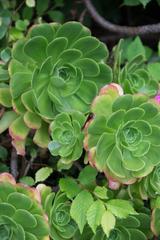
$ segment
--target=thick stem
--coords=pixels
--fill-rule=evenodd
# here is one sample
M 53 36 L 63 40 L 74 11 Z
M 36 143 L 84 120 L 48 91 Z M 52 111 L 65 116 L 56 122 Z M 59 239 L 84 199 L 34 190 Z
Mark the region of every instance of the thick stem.
M 32 157 L 30 160 L 29 162 L 28 160 L 28 163 L 24 171 L 24 172 L 23 176 L 26 176 L 27 175 L 29 170 L 33 163 L 36 157 Z
M 18 158 L 15 148 L 12 148 L 11 156 L 10 165 L 10 169 L 11 173 L 14 177 L 16 180 L 18 176 Z
M 154 24 L 150 24 L 148 25 L 131 27 L 127 26 L 122 26 L 114 24 L 108 21 L 99 14 L 96 10 L 91 1 L 92 0 L 83 0 L 84 3 L 88 11 L 92 17 L 95 21 L 96 22 L 102 27 L 109 31 L 122 34 L 128 36 L 141 35 L 143 34 L 160 33 L 160 23 Z

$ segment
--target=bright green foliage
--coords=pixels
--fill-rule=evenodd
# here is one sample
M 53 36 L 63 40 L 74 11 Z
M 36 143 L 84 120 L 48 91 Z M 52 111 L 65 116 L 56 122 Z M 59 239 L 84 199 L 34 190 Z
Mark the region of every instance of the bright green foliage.
M 48 124 L 55 118 L 58 113 L 65 112 L 70 113 L 74 111 L 79 111 L 83 113 L 89 113 L 91 102 L 98 92 L 100 88 L 107 83 L 112 81 L 112 71 L 105 63 L 108 56 L 108 51 L 105 45 L 91 35 L 90 31 L 80 23 L 76 22 L 69 22 L 62 25 L 58 24 L 42 24 L 33 26 L 26 37 L 16 42 L 12 50 L 12 59 L 9 64 L 10 86 L 3 98 L 6 100 L 1 102 L 6 104 L 7 98 L 12 99 L 12 107 L 19 116 L 10 126 L 10 133 L 13 139 L 13 145 L 19 150 L 19 154 L 24 153 L 24 147 L 27 135 L 29 134 L 30 129 L 35 129 L 34 142 L 41 147 L 47 147 L 50 140 L 48 128 Z M 66 154 L 61 148 L 61 154 L 52 149 L 53 154 L 59 154 L 66 159 L 70 153 L 74 155 L 68 160 L 72 160 L 79 157 L 81 152 L 80 148 L 74 147 L 75 153 L 67 150 Z M 74 127 L 77 132 L 79 127 L 76 122 Z M 55 142 L 59 141 L 56 136 Z M 79 139 L 78 141 L 83 141 Z
M 130 201 L 127 191 L 123 189 L 122 193 L 109 190 L 106 186 L 101 186 L 97 185 L 95 175 L 93 188 L 88 188 L 93 181 L 93 177 L 91 180 L 89 185 L 89 179 L 87 185 L 83 185 L 79 183 L 80 175 L 84 177 L 91 167 L 86 166 L 82 171 L 82 174 L 79 174 L 78 178 L 74 179 L 70 177 L 61 178 L 59 183 L 60 189 L 57 193 L 52 192 L 51 188 L 46 186 L 43 184 L 38 185 L 37 188 L 41 194 L 43 208 L 48 216 L 50 227 L 50 235 L 53 240 L 100 240 L 129 240 L 136 238 L 134 239 L 145 240 L 152 238 L 152 234 L 150 230 L 150 211 L 143 207 L 143 203 L 137 204 Z M 106 193 L 110 192 L 110 197 L 102 198 L 97 194 L 95 194 L 97 187 L 106 189 Z M 125 195 L 125 200 L 123 199 Z
M 106 47 L 96 39 L 90 36 L 90 31 L 79 23 L 73 22 L 68 22 L 63 25 L 51 24 L 43 24 L 34 26 L 30 31 L 27 38 L 24 40 L 17 42 L 13 50 L 13 58 L 10 64 L 11 85 L 11 89 L 14 105 L 17 110 L 22 113 L 24 112 L 24 107 L 30 111 L 35 113 L 41 116 L 47 120 L 54 118 L 58 112 L 69 112 L 75 110 L 79 110 L 83 112 L 88 112 L 93 98 L 97 93 L 99 87 L 112 79 L 104 79 L 104 75 L 111 71 L 107 66 L 102 63 L 106 58 L 108 54 Z
M 128 42 L 131 44 L 127 44 L 127 41 L 120 40 L 119 44 L 115 47 L 114 52 L 114 66 L 113 70 L 114 76 L 114 82 L 116 82 L 120 84 L 123 88 L 125 93 L 129 93 L 132 94 L 137 93 L 141 93 L 145 94 L 149 96 L 155 96 L 158 90 L 158 83 L 157 78 L 155 79 L 152 72 L 147 69 L 146 60 L 146 51 L 139 37 L 137 37 L 134 41 Z M 124 58 L 126 57 L 128 62 L 124 62 Z
M 117 91 L 115 85 L 112 84 L 102 89 L 99 96 L 94 101 L 92 107 L 92 111 L 94 115 L 93 119 L 86 125 L 86 137 L 84 142 L 85 147 L 88 152 L 88 159 L 91 165 L 95 166 L 99 171 L 103 171 L 111 182 L 114 179 L 122 183 L 131 184 L 135 182 L 137 178 L 140 178 L 148 175 L 153 170 L 154 166 L 158 165 L 160 161 L 159 155 L 160 147 L 160 130 L 159 126 L 160 120 L 160 114 L 157 105 L 148 101 L 146 96 L 142 95 L 130 95 L 116 96 Z M 116 95 L 112 95 L 114 91 Z
M 160 220 L 159 222 L 160 216 L 160 208 L 155 208 L 152 213 L 152 217 L 151 226 L 152 232 L 153 232 L 155 236 L 160 236 Z
M 83 191 L 82 191 L 77 195 L 72 204 L 70 213 L 72 218 L 75 220 L 78 225 L 81 234 L 83 231 L 84 227 L 87 222 L 87 212 L 89 208 L 93 203 L 93 198 L 91 194 L 87 191 L 85 190 Z
M 46 194 L 44 204 L 44 208 L 47 214 L 49 219 L 50 229 L 50 236 L 51 236 L 53 240 L 64 240 L 69 239 L 71 240 L 77 230 L 77 226 L 75 222 L 71 219 L 70 212 L 71 202 L 64 193 L 60 192 L 59 192 L 54 195 L 54 193 Z
M 41 168 L 36 172 L 35 176 L 35 180 L 36 184 L 38 182 L 43 182 L 45 180 L 52 174 L 53 170 L 52 168 L 48 167 L 44 167 L 42 168 Z
M 12 176 L 6 173 L 0 174 L 0 236 L 1 240 L 6 240 L 10 239 L 15 240 L 49 240 L 49 229 L 48 224 L 40 203 L 39 194 L 37 190 L 35 189 L 16 184 Z
M 159 165 L 154 168 L 154 169 L 149 175 L 145 177 L 139 182 L 130 187 L 130 192 L 133 196 L 137 196 L 136 195 L 145 200 L 149 198 L 155 198 L 160 195 L 160 167 Z
M 150 215 L 147 210 L 146 208 L 139 210 L 139 214 L 135 216 L 128 216 L 127 218 L 119 220 L 119 218 L 116 222 L 115 228 L 111 230 L 109 237 L 108 237 L 100 227 L 97 229 L 96 234 L 93 235 L 92 231 L 87 227 L 84 230 L 83 234 L 81 236 L 78 232 L 75 236 L 74 240 L 89 240 L 87 239 L 94 240 L 129 240 L 133 239 L 138 240 L 143 240 L 152 239 L 152 234 L 150 230 Z M 107 216 L 110 218 L 106 219 L 106 220 L 104 225 L 106 229 L 111 225 L 111 217 Z M 112 223 L 114 223 L 113 219 Z
M 64 164 L 72 164 L 73 161 L 79 159 L 82 153 L 83 149 L 83 143 L 84 135 L 82 131 L 82 128 L 85 122 L 85 116 L 79 112 L 73 112 L 69 115 L 68 113 L 62 113 L 56 116 L 56 117 L 50 128 L 51 130 L 51 134 L 53 141 L 50 142 L 48 147 L 50 151 L 53 156 L 58 156 L 58 154 L 61 158 L 59 162 L 59 165 L 61 161 Z
M 94 180 L 95 184 L 92 188 L 87 189 L 93 181 L 93 179 L 85 185 L 81 185 L 77 186 L 78 192 L 76 191 L 75 187 L 81 176 L 86 174 L 87 179 L 88 166 L 83 169 L 76 181 L 75 179 L 72 179 L 72 183 L 71 187 L 74 188 L 72 195 L 72 199 L 70 212 L 71 216 L 77 224 L 79 229 L 73 238 L 77 240 L 82 239 L 88 240 L 89 239 L 108 239 L 107 236 L 109 236 L 109 238 L 114 235 L 118 237 L 114 239 L 121 239 L 122 236 L 126 236 L 127 237 L 122 239 L 129 239 L 127 232 L 131 230 L 127 228 L 133 228 L 133 230 L 139 229 L 139 233 L 137 230 L 137 237 L 143 235 L 142 239 L 146 239 L 145 234 L 141 228 L 142 227 L 140 222 L 144 220 L 148 222 L 146 222 L 147 227 L 143 227 L 145 228 L 147 233 L 148 223 L 150 217 L 145 215 L 141 217 L 135 210 L 132 204 L 128 199 L 126 200 L 121 199 L 112 192 L 110 191 L 110 198 L 109 196 L 105 198 L 100 195 L 96 194 L 97 188 L 101 188 L 106 189 L 107 194 L 109 191 L 105 186 L 100 186 L 96 185 L 96 175 Z M 61 191 L 65 191 L 65 194 L 71 195 L 71 190 L 67 187 L 66 187 L 69 182 L 68 178 L 60 179 L 60 185 Z M 129 224 L 132 224 L 132 220 L 134 225 L 126 225 L 129 218 Z M 138 225 L 134 226 L 136 222 L 140 221 Z M 64 187 L 65 179 L 67 182 L 64 189 Z M 125 224 L 122 223 L 124 219 Z M 74 181 L 74 187 L 72 186 Z M 63 181 L 63 186 L 61 185 Z M 127 230 L 122 230 L 125 228 Z M 71 183 L 71 177 L 70 180 Z
M 5 35 L 11 22 L 11 15 L 9 11 L 7 9 L 3 9 L 1 3 L 0 4 L 0 39 L 2 39 Z

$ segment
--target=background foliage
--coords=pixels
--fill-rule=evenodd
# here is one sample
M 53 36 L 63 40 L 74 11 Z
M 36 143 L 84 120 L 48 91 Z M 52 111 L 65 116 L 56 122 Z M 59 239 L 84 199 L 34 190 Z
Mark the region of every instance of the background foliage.
M 135 26 L 156 24 L 152 34 L 127 34 L 109 31 L 98 24 L 96 20 L 89 12 L 84 1 L 78 0 L 28 0 L 24 1 L 16 0 L 0 0 L 0 144 L 0 190 L 0 235 L 2 239 L 13 234 L 13 239 L 17 239 L 42 240 L 52 239 L 59 240 L 67 239 L 78 240 L 142 240 L 154 240 L 160 237 L 159 223 L 160 211 L 159 167 L 159 147 L 160 115 L 159 110 L 160 54 L 159 31 L 155 30 L 160 20 L 159 12 L 160 0 L 110 0 L 92 1 L 97 12 L 107 21 L 116 25 Z M 88 80 L 88 85 L 77 91 L 86 104 L 70 101 L 68 105 L 64 105 L 64 101 L 58 93 L 62 86 L 56 85 L 55 96 L 52 100 L 57 107 L 53 118 L 47 115 L 43 115 L 36 105 L 33 112 L 15 113 L 15 106 L 20 109 L 18 103 L 13 103 L 13 95 L 23 90 L 25 79 L 23 71 L 25 64 L 31 73 L 41 63 L 34 51 L 29 38 L 39 36 L 39 30 L 34 30 L 33 25 L 40 24 L 49 28 L 45 23 L 58 23 L 63 24 L 69 21 L 77 21 L 88 27 L 97 39 L 90 37 L 90 32 L 83 27 L 83 34 L 88 37 L 86 42 L 81 41 L 81 37 L 76 39 L 74 45 L 67 45 L 67 50 L 72 51 L 67 56 L 65 48 L 62 64 L 58 66 L 54 73 L 57 78 L 59 73 L 62 80 L 67 78 L 66 68 L 72 70 L 78 67 L 84 73 L 80 80 L 74 72 L 75 88 L 81 80 Z M 123 117 L 125 119 L 121 127 L 122 134 L 119 138 L 121 142 L 121 151 L 118 156 L 115 150 L 111 160 L 118 159 L 122 152 L 124 167 L 121 172 L 117 167 L 118 160 L 115 166 L 106 161 L 105 157 L 111 149 L 109 144 L 115 144 L 111 135 L 116 135 L 120 128 L 120 121 Z M 132 132 L 134 126 L 141 136 L 141 147 L 135 148 Z M 26 53 L 33 59 L 24 61 L 17 42 L 25 44 Z M 72 24 L 70 36 L 65 32 L 60 36 L 72 42 L 75 29 Z M 76 112 L 64 112 L 69 105 L 77 109 L 83 109 L 82 113 Z M 124 151 L 124 144 L 132 161 L 134 152 L 134 162 L 126 162 Z M 21 73 L 18 80 L 22 84 L 12 83 L 18 68 Z M 87 53 L 87 61 L 82 57 L 78 66 L 76 59 Z M 120 85 L 111 84 L 109 90 L 105 87 L 99 92 L 100 88 L 112 82 Z M 129 117 L 131 122 L 127 128 L 127 133 L 123 135 Z M 37 64 L 28 65 L 29 60 L 33 62 L 36 58 Z M 134 98 L 133 105 L 127 105 L 131 98 Z M 40 233 L 36 230 L 41 226 L 45 226 Z M 60 32 L 59 27 L 55 24 L 55 32 Z M 146 132 L 148 128 L 152 134 L 148 137 Z M 21 64 L 21 69 L 16 62 L 17 58 Z M 121 93 L 130 94 L 120 98 Z M 136 165 L 137 157 L 142 160 Z M 97 94 L 98 96 L 91 106 L 93 99 Z M 40 41 L 36 40 L 36 46 L 40 45 Z M 142 115 L 137 121 L 136 117 L 138 114 Z M 27 35 L 31 28 L 33 34 Z M 44 77 L 37 74 L 37 79 Z M 34 138 L 35 128 L 38 132 Z M 7 172 L 12 174 L 18 183 Z M 28 221 L 23 222 L 24 216 Z M 111 124 L 117 123 L 117 127 Z M 58 105 L 61 100 L 62 106 Z M 128 185 L 129 181 L 134 184 Z M 88 51 L 92 49 L 92 54 Z M 37 84 L 37 89 L 41 85 Z M 10 208 L 10 213 L 6 210 Z

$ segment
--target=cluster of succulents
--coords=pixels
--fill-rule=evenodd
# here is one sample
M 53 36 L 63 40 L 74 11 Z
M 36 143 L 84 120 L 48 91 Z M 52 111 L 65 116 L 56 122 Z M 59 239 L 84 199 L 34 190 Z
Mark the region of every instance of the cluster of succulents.
M 122 54 L 125 49 L 123 46 L 124 42 L 121 39 L 118 44 L 114 49 L 114 65 L 113 69 L 114 81 L 122 86 L 126 95 L 127 93 L 131 94 L 140 93 L 145 94 L 149 96 L 155 96 L 158 91 L 158 82 L 153 77 L 151 73 L 148 68 L 148 65 L 146 64 L 146 60 L 142 54 L 135 55 L 130 61 L 125 62 L 123 58 L 122 59 Z
M 160 149 L 160 132 L 159 123 L 160 117 L 159 110 L 156 104 L 148 100 L 147 96 L 141 95 L 129 95 L 129 94 L 120 96 L 122 93 L 122 89 L 118 86 L 111 84 L 111 85 L 101 89 L 99 96 L 96 97 L 92 105 L 92 111 L 94 116 L 86 126 L 86 133 L 85 146 L 88 156 L 89 162 L 99 170 L 104 172 L 109 179 L 116 180 L 121 183 L 130 184 L 134 183 L 138 179 L 146 176 L 151 173 L 155 166 L 159 164 L 160 160 L 158 156 Z
M 82 113 L 78 112 L 72 112 L 71 114 L 65 113 L 58 114 L 53 122 L 50 127 L 51 131 L 51 135 L 53 139 L 54 140 L 49 143 L 48 147 L 50 151 L 53 156 L 58 156 L 58 154 L 61 158 L 59 162 L 60 163 L 68 165 L 72 164 L 72 162 L 80 158 L 81 155 L 83 150 L 83 144 L 84 134 L 82 131 L 83 126 L 85 123 L 86 118 L 85 117 Z
M 20 240 L 27 240 L 25 239 L 31 240 L 35 239 L 36 240 L 49 240 L 49 226 L 47 221 L 47 217 L 41 205 L 40 198 L 40 193 L 36 189 L 30 188 L 20 184 L 17 184 L 11 174 L 3 173 L 0 176 L 0 238 L 3 240 L 7 239 Z
M 77 22 L 69 22 L 62 25 L 58 24 L 42 24 L 33 26 L 25 39 L 20 40 L 15 43 L 12 52 L 12 58 L 9 64 L 9 69 L 10 81 L 8 90 L 10 91 L 12 107 L 17 114 L 17 118 L 12 123 L 9 128 L 10 134 L 13 139 L 13 144 L 17 149 L 20 154 L 24 154 L 25 141 L 30 129 L 35 129 L 35 134 L 33 139 L 35 143 L 41 147 L 47 147 L 50 140 L 49 133 L 49 123 L 54 120 L 58 113 L 64 112 L 71 113 L 74 111 L 79 111 L 85 114 L 90 113 L 90 106 L 94 98 L 102 86 L 112 81 L 112 75 L 110 67 L 105 64 L 108 54 L 106 46 L 97 39 L 91 36 L 90 30 Z M 7 102 L 8 91 L 4 98 Z M 1 103 L 6 105 L 5 100 Z
M 57 192 L 53 192 L 51 187 L 41 184 L 34 188 L 30 188 L 22 184 L 17 184 L 11 175 L 6 173 L 0 175 L 0 238 L 17 240 L 123 240 L 153 240 L 153 235 L 160 236 L 158 220 L 160 216 L 160 160 L 159 156 L 160 146 L 160 113 L 158 89 L 158 83 L 150 77 L 149 72 L 141 55 L 136 56 L 130 62 L 122 62 L 121 57 L 121 41 L 114 50 L 114 65 L 112 70 L 108 63 L 108 51 L 106 46 L 96 38 L 91 36 L 89 29 L 77 22 L 69 22 L 62 25 L 55 23 L 45 23 L 33 26 L 26 37 L 15 43 L 12 52 L 12 57 L 7 70 L 5 66 L 0 66 L 0 104 L 4 106 L 4 112 L 0 113 L 0 134 L 8 129 L 12 140 L 12 144 L 20 155 L 25 155 L 25 147 L 28 135 L 32 138 L 35 144 L 43 148 L 48 148 L 53 157 L 49 161 L 58 159 L 57 170 L 67 170 L 72 167 L 75 161 L 80 160 L 80 173 L 78 178 L 67 177 L 60 180 Z M 88 164 L 88 166 L 81 169 L 81 164 Z M 102 173 L 99 178 L 98 172 Z

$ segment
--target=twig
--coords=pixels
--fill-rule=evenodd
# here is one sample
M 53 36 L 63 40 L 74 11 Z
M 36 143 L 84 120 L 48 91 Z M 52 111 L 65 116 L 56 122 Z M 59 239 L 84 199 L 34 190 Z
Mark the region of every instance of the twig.
M 88 11 L 92 17 L 99 25 L 107 30 L 111 31 L 112 32 L 118 33 L 129 36 L 137 35 L 148 34 L 160 33 L 160 23 L 155 24 L 151 24 L 142 26 L 135 26 L 131 27 L 127 26 L 122 26 L 114 24 L 108 21 L 99 14 L 96 10 L 91 1 L 92 0 L 83 0 L 84 3 Z
M 18 5 L 19 6 L 15 9 L 14 14 L 15 14 L 19 11 L 25 2 L 24 0 Z
M 10 165 L 10 169 L 11 173 L 14 177 L 16 180 L 18 176 L 18 157 L 15 149 L 13 147 L 12 149 L 11 156 Z
M 29 170 L 33 163 L 36 157 L 31 157 L 30 161 L 28 161 L 28 163 L 25 169 L 23 176 L 26 176 L 27 175 Z
M 86 15 L 87 9 L 84 9 L 81 14 L 79 18 L 79 22 L 83 23 L 85 15 Z

